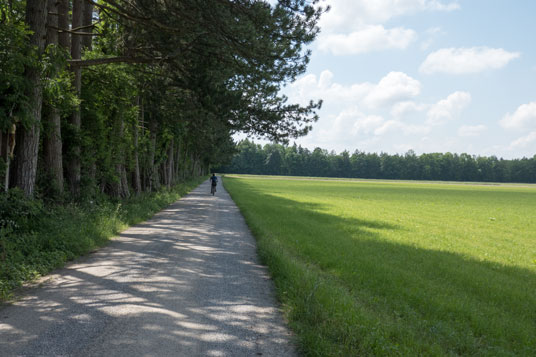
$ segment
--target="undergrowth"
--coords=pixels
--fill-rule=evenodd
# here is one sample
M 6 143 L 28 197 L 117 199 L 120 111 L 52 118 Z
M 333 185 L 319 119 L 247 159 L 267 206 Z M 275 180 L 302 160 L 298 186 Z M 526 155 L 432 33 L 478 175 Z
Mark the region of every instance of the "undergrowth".
M 12 190 L 7 194 L 0 194 L 0 301 L 9 299 L 12 295 L 13 291 L 24 283 L 34 280 L 62 266 L 67 262 L 105 245 L 109 239 L 131 225 L 144 221 L 188 192 L 202 182 L 206 178 L 198 178 L 177 185 L 171 189 L 163 189 L 157 192 L 142 194 L 120 202 L 114 202 L 107 200 L 89 200 L 82 204 L 59 205 L 45 204 L 39 200 L 28 200 L 20 190 Z

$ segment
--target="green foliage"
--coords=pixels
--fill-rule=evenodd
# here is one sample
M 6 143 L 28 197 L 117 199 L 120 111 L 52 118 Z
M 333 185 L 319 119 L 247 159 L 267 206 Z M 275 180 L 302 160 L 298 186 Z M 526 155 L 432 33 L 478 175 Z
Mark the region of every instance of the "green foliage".
M 42 59 L 43 67 L 43 87 L 44 101 L 49 105 L 59 110 L 64 115 L 70 114 L 80 103 L 80 99 L 75 94 L 72 87 L 72 72 L 67 69 L 67 59 L 70 55 L 63 49 L 56 45 L 49 45 L 46 49 L 45 53 Z
M 81 160 L 84 167 L 90 168 L 94 171 L 91 175 L 86 171 L 84 185 L 86 192 L 85 197 L 94 195 L 96 187 L 103 187 L 107 188 L 120 180 L 116 168 L 120 164 L 129 166 L 125 153 L 135 149 L 132 145 L 132 127 L 135 123 L 140 109 L 134 104 L 137 93 L 136 82 L 131 69 L 126 65 L 104 65 L 83 72 L 82 113 L 85 119 L 82 123 L 82 130 L 78 133 L 71 127 L 65 124 L 62 128 L 65 132 L 64 139 L 67 145 L 81 144 L 82 154 Z M 94 54 L 88 54 L 89 59 Z
M 237 151 L 229 165 L 217 168 L 216 172 L 246 174 L 261 174 L 324 177 L 424 180 L 457 181 L 508 182 L 536 183 L 536 157 L 510 160 L 500 159 L 494 156 L 489 157 L 473 156 L 466 154 L 436 153 L 417 155 L 412 151 L 402 155 L 367 153 L 356 150 L 352 155 L 346 151 L 337 154 L 316 147 L 312 152 L 299 146 L 285 146 L 278 144 L 269 144 L 262 147 L 246 139 L 237 145 Z M 278 154 L 280 163 L 275 166 L 273 158 L 275 150 Z
M 315 111 L 320 107 L 320 103 L 310 103 L 306 106 L 288 104 L 286 97 L 278 95 L 281 87 L 304 72 L 311 53 L 303 48 L 313 41 L 319 30 L 317 22 L 324 9 L 315 5 L 319 2 L 282 1 L 273 6 L 264 1 L 245 2 L 221 1 L 202 7 L 197 0 L 188 0 L 179 2 L 154 2 L 142 7 L 127 1 L 111 13 L 107 11 L 99 28 L 105 36 L 97 39 L 96 44 L 106 56 L 117 53 L 131 53 L 148 60 L 157 58 L 163 64 L 158 67 L 149 65 L 149 71 L 164 72 L 164 76 L 159 78 L 159 87 L 170 86 L 181 94 L 188 94 L 178 100 L 196 119 L 201 118 L 222 124 L 224 132 L 243 131 L 283 141 L 306 134 L 317 117 Z M 125 26 L 116 26 L 118 17 Z
M 226 163 L 234 151 L 233 134 L 240 131 L 284 142 L 307 133 L 316 119 L 321 102 L 305 105 L 289 104 L 286 97 L 280 95 L 280 89 L 305 71 L 311 53 L 305 48 L 319 33 L 318 20 L 325 9 L 318 5 L 319 1 L 240 2 L 225 0 L 205 6 L 197 0 L 163 1 L 150 0 L 142 3 L 131 1 L 113 2 L 96 0 L 91 6 L 99 16 L 96 23 L 83 25 L 81 59 L 70 59 L 63 32 L 55 33 L 50 25 L 43 40 L 50 45 L 38 56 L 29 44 L 31 37 L 24 20 L 34 18 L 22 1 L 0 4 L 0 129 L 3 133 L 16 122 L 17 137 L 25 137 L 36 119 L 42 118 L 44 139 L 37 155 L 50 163 L 62 161 L 62 165 L 49 165 L 25 176 L 38 179 L 24 182 L 18 177 L 9 186 L 22 186 L 27 194 L 41 193 L 49 200 L 59 202 L 58 193 L 65 192 L 65 197 L 80 202 L 103 193 L 115 198 L 128 197 L 132 189 L 138 191 L 151 190 L 161 185 L 169 186 L 180 178 L 205 174 L 211 166 Z M 62 14 L 59 6 L 49 14 L 65 26 L 74 28 L 75 13 Z M 43 93 L 36 96 L 36 101 L 28 102 L 26 96 L 31 89 L 27 80 L 33 81 L 32 86 L 43 85 Z M 28 116 L 38 108 L 44 108 L 41 116 Z M 279 161 L 274 152 L 271 162 L 276 167 Z M 87 32 L 99 33 L 88 41 Z M 58 114 L 62 117 L 61 128 L 57 128 Z M 22 140 L 17 150 L 31 142 Z M 21 167 L 16 156 L 12 167 Z M 78 36 L 73 32 L 69 36 L 72 41 Z M 82 75 L 81 90 L 78 75 Z M 62 181 L 69 190 L 63 190 Z
M 4 228 L 17 233 L 31 231 L 38 217 L 45 213 L 42 202 L 27 198 L 21 190 L 17 189 L 12 189 L 7 194 L 5 193 L 0 194 L 0 228 Z
M 7 131 L 13 123 L 25 117 L 27 109 L 27 101 L 25 95 L 28 85 L 24 75 L 25 66 L 33 65 L 34 61 L 31 53 L 31 49 L 27 42 L 28 31 L 21 25 L 11 22 L 0 22 L 0 131 Z
M 297 179 L 232 178 L 227 175 L 224 182 L 257 238 L 260 253 L 272 273 L 280 298 L 305 355 L 439 355 L 532 355 L 536 348 L 535 305 L 536 271 L 533 235 L 536 225 L 532 212 L 536 210 L 536 187 L 508 186 L 480 186 L 367 181 L 363 182 L 324 181 Z
M 26 199 L 22 192 L 13 190 L 7 195 L 0 195 L 0 266 L 0 300 L 8 298 L 14 289 L 20 286 L 24 282 L 30 281 L 49 272 L 55 268 L 63 266 L 66 262 L 106 244 L 110 238 L 130 225 L 146 220 L 155 213 L 178 199 L 200 183 L 205 178 L 192 180 L 178 185 L 172 189 L 149 193 L 120 202 L 112 202 L 108 200 L 88 201 L 84 205 L 48 206 L 44 209 L 40 201 Z

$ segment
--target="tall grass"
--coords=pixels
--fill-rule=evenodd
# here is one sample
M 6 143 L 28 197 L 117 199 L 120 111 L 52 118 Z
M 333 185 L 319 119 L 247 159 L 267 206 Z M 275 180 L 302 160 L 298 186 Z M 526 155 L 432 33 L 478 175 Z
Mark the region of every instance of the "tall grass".
M 169 190 L 165 189 L 152 193 L 148 193 L 120 202 L 101 201 L 97 203 L 87 202 L 81 205 L 55 206 L 44 206 L 38 201 L 29 201 L 14 193 L 15 197 L 2 197 L 0 204 L 5 215 L 0 220 L 0 301 L 8 299 L 14 290 L 24 283 L 39 277 L 75 258 L 104 245 L 115 235 L 129 226 L 148 219 L 155 213 L 181 197 L 202 182 L 206 178 L 198 178 L 178 185 Z
M 375 182 L 335 182 L 237 178 L 226 177 L 224 182 L 258 240 L 259 252 L 271 271 L 291 326 L 297 333 L 302 351 L 307 355 L 487 355 L 491 356 L 536 355 L 536 214 L 536 187 L 472 186 Z

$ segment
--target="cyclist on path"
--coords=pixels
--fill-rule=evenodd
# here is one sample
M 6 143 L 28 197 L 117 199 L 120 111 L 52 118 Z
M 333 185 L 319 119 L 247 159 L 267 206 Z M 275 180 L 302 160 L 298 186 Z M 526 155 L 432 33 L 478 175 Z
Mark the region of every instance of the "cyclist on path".
M 211 184 L 211 192 L 213 196 L 216 191 L 216 188 L 218 180 L 218 179 L 214 173 L 210 178 Z

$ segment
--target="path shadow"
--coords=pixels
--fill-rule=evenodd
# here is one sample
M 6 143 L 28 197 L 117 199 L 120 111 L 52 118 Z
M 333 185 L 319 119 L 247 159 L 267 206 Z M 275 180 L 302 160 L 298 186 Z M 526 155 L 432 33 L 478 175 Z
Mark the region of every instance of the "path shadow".
M 184 199 L 172 205 L 148 221 L 132 227 L 123 233 L 107 247 L 56 272 L 54 279 L 41 287 L 29 290 L 24 298 L 12 305 L 0 308 L 0 355 L 58 355 L 95 356 L 99 355 L 168 356 L 218 356 L 293 355 L 293 346 L 288 344 L 288 333 L 282 326 L 280 313 L 274 306 L 273 293 L 266 269 L 257 262 L 254 240 L 236 227 L 244 224 L 230 218 L 239 212 L 231 201 L 227 201 L 224 192 L 217 192 L 223 196 L 209 197 L 201 186 Z

